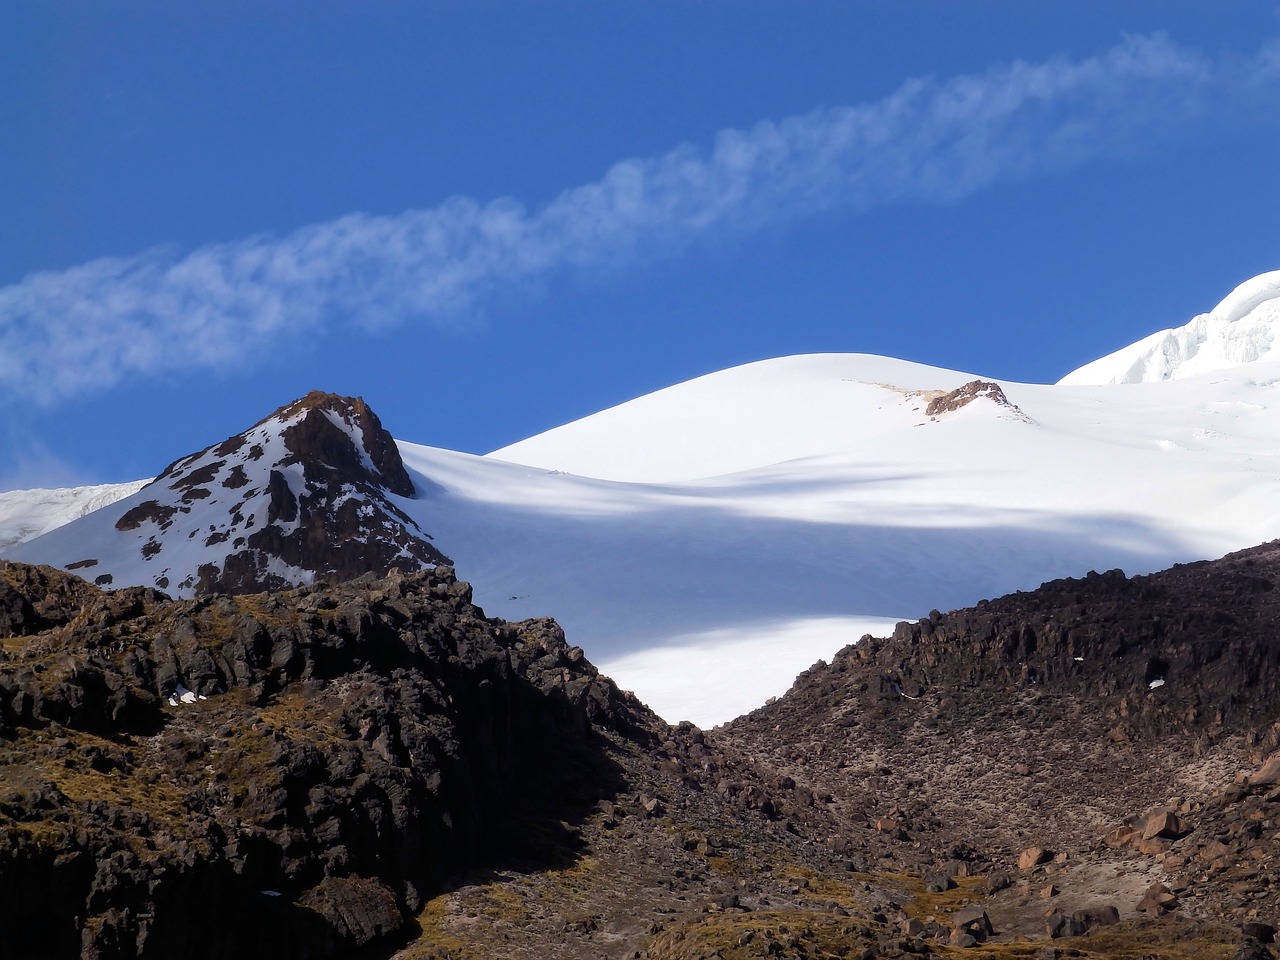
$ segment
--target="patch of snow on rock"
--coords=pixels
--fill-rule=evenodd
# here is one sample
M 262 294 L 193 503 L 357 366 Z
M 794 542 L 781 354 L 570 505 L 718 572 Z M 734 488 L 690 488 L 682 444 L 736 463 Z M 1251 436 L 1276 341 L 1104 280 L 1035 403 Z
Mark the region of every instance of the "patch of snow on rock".
M 198 695 L 180 683 L 176 687 L 174 694 L 168 698 L 169 705 L 174 706 L 181 704 L 190 704 L 198 701 L 208 699 L 203 695 Z

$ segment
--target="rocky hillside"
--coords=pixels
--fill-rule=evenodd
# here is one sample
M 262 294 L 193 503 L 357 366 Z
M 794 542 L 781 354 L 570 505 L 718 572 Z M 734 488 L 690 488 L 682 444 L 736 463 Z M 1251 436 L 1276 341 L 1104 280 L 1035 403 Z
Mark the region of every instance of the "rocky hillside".
M 547 957 L 679 959 L 944 957 L 1266 959 L 1280 905 L 1280 772 L 1276 640 L 1280 546 L 1273 545 L 1143 578 L 1093 574 L 899 627 L 892 639 L 865 640 L 803 674 L 788 695 L 721 730 L 668 726 L 594 669 L 551 620 L 507 623 L 484 616 L 449 566 L 259 594 L 174 600 L 147 588 L 107 592 L 54 569 L 0 563 L 0 923 L 7 957 L 386 958 L 428 960 Z
M 1167 897 L 1154 913 L 1272 923 L 1280 914 L 1280 852 L 1272 818 L 1280 818 L 1274 759 L 1264 773 L 1246 776 L 1280 744 L 1280 544 L 1272 543 L 1215 561 L 1182 565 L 1152 576 L 1128 578 L 1118 571 L 1049 583 L 1039 589 L 901 625 L 889 640 L 865 639 L 801 675 L 786 696 L 721 731 L 724 741 L 786 775 L 804 779 L 825 796 L 844 827 L 840 843 L 865 851 L 872 866 L 959 878 L 982 874 L 1001 878 L 1006 888 L 985 904 L 1006 933 L 1046 934 L 1044 914 L 1115 905 L 1122 916 L 1133 914 L 1156 883 Z
M 9 551 L 10 558 L 56 565 L 103 586 L 151 585 L 178 596 L 255 592 L 307 583 L 316 575 L 346 579 L 368 572 L 384 573 L 394 566 L 407 571 L 448 561 L 396 500 L 415 497 L 415 488 L 393 439 L 364 400 L 315 391 L 281 408 L 242 433 L 174 462 L 142 490 Z
M 2 564 L 0 585 L 0 915 L 7 957 L 244 956 L 348 956 L 351 949 L 401 933 L 431 887 L 463 865 L 537 844 L 525 826 L 548 816 L 553 833 L 617 790 L 618 776 L 591 724 L 644 740 L 653 718 L 593 671 L 550 620 L 511 625 L 485 619 L 448 567 L 324 589 L 174 603 L 150 590 L 130 589 L 108 594 L 50 569 Z
M 508 623 L 486 618 L 449 567 L 266 594 L 173 601 L 146 588 L 108 592 L 51 569 L 0 562 L 0 919 L 6 958 L 230 957 L 297 958 L 387 956 L 401 945 L 418 957 L 633 955 L 670 921 L 710 904 L 733 915 L 739 898 L 768 887 L 779 909 L 814 909 L 807 880 L 837 869 L 833 853 L 813 849 L 786 819 L 789 787 L 768 782 L 689 725 L 671 729 L 594 669 L 551 620 Z M 467 897 L 504 913 L 477 922 L 477 910 L 454 914 Z M 869 941 L 888 933 L 884 916 L 857 928 Z M 888 894 L 868 889 L 858 901 L 881 905 Z

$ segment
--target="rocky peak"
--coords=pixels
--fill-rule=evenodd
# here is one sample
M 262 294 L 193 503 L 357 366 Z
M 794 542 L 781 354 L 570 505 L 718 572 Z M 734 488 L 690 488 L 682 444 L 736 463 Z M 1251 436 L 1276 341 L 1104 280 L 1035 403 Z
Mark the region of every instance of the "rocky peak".
M 320 579 L 343 580 L 368 572 L 383 574 L 395 567 L 410 571 L 448 561 L 428 535 L 395 501 L 415 497 L 415 487 L 393 438 L 364 399 L 316 391 L 283 406 L 247 430 L 172 463 L 145 489 L 34 544 L 32 559 L 61 566 L 106 587 L 151 586 L 183 596 L 221 592 L 241 593 L 279 589 Z
M 320 391 L 313 391 L 279 410 L 271 417 L 289 424 L 281 434 L 291 455 L 282 462 L 323 463 L 345 476 L 360 475 L 399 496 L 413 497 L 414 488 L 394 440 L 362 397 L 351 398 Z

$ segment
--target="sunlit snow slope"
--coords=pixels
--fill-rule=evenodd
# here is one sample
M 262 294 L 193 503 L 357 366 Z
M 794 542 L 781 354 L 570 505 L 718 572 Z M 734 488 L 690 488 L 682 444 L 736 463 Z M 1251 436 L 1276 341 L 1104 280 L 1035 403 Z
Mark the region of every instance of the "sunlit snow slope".
M 1199 315 L 1182 327 L 1161 331 L 1074 371 L 1059 381 L 1063 385 L 1154 382 L 1180 378 L 1234 367 L 1260 360 L 1280 359 L 1280 270 L 1252 278 L 1239 286 L 1209 313 Z
M 1254 362 L 1234 376 L 1194 376 L 1167 383 L 1074 387 L 1002 383 L 1013 410 L 983 397 L 956 411 L 928 417 L 927 401 L 974 378 L 967 374 L 867 355 L 815 355 L 766 361 L 716 373 L 628 403 L 497 452 L 485 460 L 401 443 L 406 464 L 435 485 L 422 503 L 437 535 L 491 612 L 513 617 L 551 611 L 605 670 L 638 691 L 670 719 L 723 720 L 785 690 L 797 671 L 871 629 L 1062 577 L 1119 566 L 1132 573 L 1208 556 L 1280 535 L 1280 363 Z
M 0 492 L 0 552 L 19 543 L 32 539 L 133 494 L 142 488 L 149 480 L 139 480 L 133 482 L 52 489 L 31 489 Z

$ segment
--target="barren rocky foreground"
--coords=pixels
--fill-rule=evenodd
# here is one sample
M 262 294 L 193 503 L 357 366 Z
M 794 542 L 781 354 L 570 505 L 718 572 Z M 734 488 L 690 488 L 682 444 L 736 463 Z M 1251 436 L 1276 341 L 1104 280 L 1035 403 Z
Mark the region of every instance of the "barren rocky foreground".
M 803 674 L 785 697 L 714 732 L 668 725 L 594 669 L 551 620 L 506 623 L 486 617 L 448 567 L 261 594 L 174 601 L 151 589 L 108 593 L 53 569 L 0 563 L 0 922 L 7 957 L 372 957 L 425 958 L 536 957 L 1267 957 L 1278 905 L 1277 818 L 1280 802 L 1278 662 L 1280 547 L 1272 545 L 1142 578 L 1097 573 L 899 627 L 892 639 L 866 639 Z

